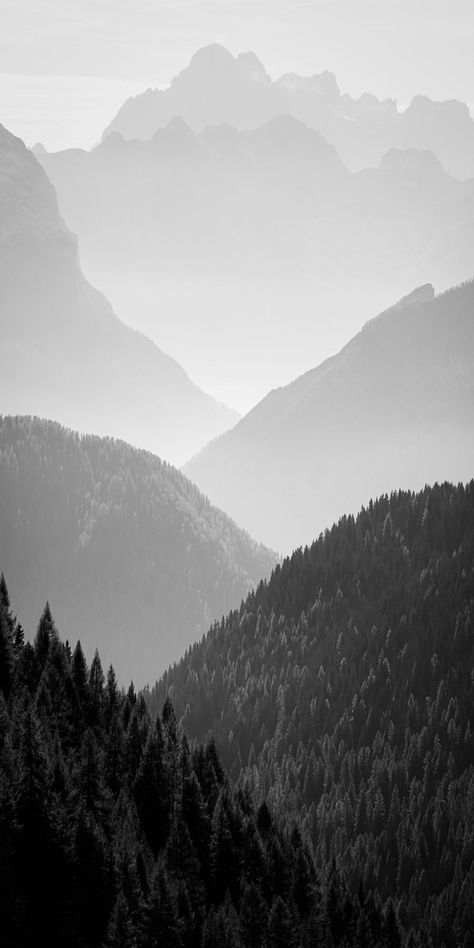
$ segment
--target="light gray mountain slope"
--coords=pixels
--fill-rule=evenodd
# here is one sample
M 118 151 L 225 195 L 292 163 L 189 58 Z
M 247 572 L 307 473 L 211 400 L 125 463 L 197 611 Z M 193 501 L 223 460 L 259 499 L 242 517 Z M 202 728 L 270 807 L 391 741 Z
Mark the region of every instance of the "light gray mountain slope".
M 436 297 L 431 286 L 425 286 L 369 323 L 335 356 L 286 387 L 273 391 L 230 432 L 215 440 L 185 466 L 184 471 L 215 502 L 259 538 L 283 552 L 308 542 L 343 514 L 353 512 L 376 495 L 401 488 L 418 488 L 426 482 L 448 479 L 455 481 L 471 478 L 474 468 L 474 281 Z
M 176 463 L 185 459 L 192 444 L 196 449 L 209 438 L 232 425 L 238 416 L 200 390 L 173 359 L 163 353 L 149 339 L 119 321 L 106 299 L 85 280 L 80 269 L 76 241 L 59 215 L 55 192 L 34 155 L 21 142 L 0 125 L 0 411 L 34 413 L 53 418 L 78 429 L 125 438 L 140 446 L 153 449 Z
M 431 152 L 390 150 L 377 168 L 349 174 L 335 151 L 318 132 L 289 115 L 281 115 L 250 131 L 240 132 L 228 125 L 208 127 L 197 137 L 181 119 L 175 118 L 149 142 L 126 141 L 116 132 L 90 153 L 72 150 L 39 158 L 58 192 L 61 210 L 70 227 L 79 235 L 85 273 L 105 292 L 121 317 L 154 338 L 185 365 L 199 384 L 223 400 L 247 409 L 272 388 L 292 379 L 339 348 L 368 318 L 434 275 L 441 290 L 472 276 L 474 256 L 474 180 L 462 182 L 448 175 Z
M 122 684 L 128 685 L 131 677 L 138 686 L 151 682 L 207 631 L 210 624 L 238 605 L 249 590 L 271 571 L 277 557 L 256 543 L 202 495 L 180 472 L 151 454 L 111 439 L 83 436 L 38 418 L 0 417 L 0 571 L 5 573 L 12 598 L 29 638 L 33 635 L 47 599 L 63 636 L 74 645 L 79 637 L 90 661 L 97 647 L 106 666 L 112 661 Z
M 307 78 L 288 73 L 273 83 L 255 54 L 247 53 L 234 57 L 221 45 L 213 44 L 198 51 L 166 90 L 149 90 L 126 101 L 104 132 L 104 137 L 112 131 L 118 131 L 127 139 L 151 139 L 158 128 L 166 126 L 175 115 L 181 116 L 195 132 L 200 132 L 208 125 L 230 124 L 240 129 L 255 128 L 279 114 L 288 113 L 317 129 L 335 146 L 345 164 L 354 171 L 379 162 L 384 153 L 392 147 L 434 150 L 445 168 L 458 177 L 474 176 L 474 124 L 466 104 L 456 101 L 435 102 L 424 96 L 416 96 L 406 110 L 400 112 L 392 99 L 381 101 L 368 93 L 356 99 L 341 93 L 334 76 L 327 72 Z

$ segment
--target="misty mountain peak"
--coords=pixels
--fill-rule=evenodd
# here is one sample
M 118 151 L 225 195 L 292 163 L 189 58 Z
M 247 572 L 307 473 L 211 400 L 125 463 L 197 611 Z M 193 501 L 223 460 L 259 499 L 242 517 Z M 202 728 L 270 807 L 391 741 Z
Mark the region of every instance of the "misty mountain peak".
M 15 138 L 0 122 L 0 144 L 9 143 L 12 139 L 16 139 Z M 21 141 L 17 138 L 16 141 Z
M 416 177 L 420 175 L 443 175 L 445 173 L 440 161 L 434 153 L 428 150 L 416 149 L 405 149 L 391 148 L 383 157 L 380 163 L 380 170 L 385 171 L 394 172 L 411 177 Z
M 258 149 L 267 151 L 274 155 L 286 156 L 298 159 L 324 160 L 335 166 L 341 164 L 336 151 L 320 133 L 289 113 L 285 113 L 272 118 L 260 128 L 247 134 L 249 139 Z
M 335 75 L 326 70 L 319 74 L 315 74 L 308 80 L 313 90 L 316 90 L 323 94 L 329 98 L 334 100 L 339 98 L 341 94 Z
M 12 276 L 13 258 L 21 271 L 22 264 L 21 252 L 32 254 L 33 241 L 47 241 L 50 247 L 70 259 L 75 257 L 75 240 L 69 235 L 59 214 L 55 191 L 46 174 L 32 153 L 21 140 L 9 132 L 4 126 L 0 125 L 0 236 L 9 242 L 9 254 L 4 245 L 0 266 L 0 274 Z M 35 242 L 36 252 L 38 248 Z
M 398 112 L 396 100 L 390 99 L 380 100 L 368 91 L 356 99 L 346 93 L 342 95 L 333 72 L 326 71 L 304 78 L 292 71 L 273 81 L 254 52 L 250 51 L 234 56 L 222 45 L 214 43 L 198 50 L 189 63 L 173 80 L 169 88 L 144 92 L 125 102 L 104 133 L 115 127 L 129 139 L 151 140 L 157 128 L 164 128 L 173 115 L 181 115 L 196 135 L 209 126 L 227 123 L 240 130 L 256 129 L 275 116 L 288 112 L 319 132 L 333 144 L 346 168 L 356 171 L 378 164 L 383 154 L 392 146 L 433 150 L 450 174 L 462 178 L 474 176 L 474 123 L 465 104 L 457 101 L 435 102 L 424 96 L 416 96 L 405 112 Z
M 465 103 L 455 99 L 440 101 L 434 101 L 425 95 L 416 95 L 412 100 L 405 113 L 412 118 L 429 120 L 433 120 L 437 119 L 440 113 L 444 113 L 445 119 L 448 115 L 455 119 L 470 119 L 470 112 L 468 107 Z
M 416 288 L 400 300 L 392 309 L 403 309 L 423 303 L 432 302 L 435 298 L 435 289 L 431 283 L 427 283 Z
M 188 69 L 195 74 L 199 74 L 203 76 L 216 73 L 233 71 L 235 67 L 235 60 L 231 53 L 224 47 L 216 42 L 198 50 L 191 59 Z
M 123 147 L 125 140 L 122 134 L 119 131 L 115 130 L 105 136 L 102 142 L 98 147 L 102 150 L 106 148 L 109 150 L 113 150 L 118 149 Z
M 188 160 L 201 153 L 201 147 L 199 142 L 193 132 L 181 116 L 173 116 L 165 128 L 158 129 L 155 133 L 152 140 L 153 149 L 158 151 L 165 157 L 166 155 L 175 157 L 179 155 Z
M 252 533 L 277 549 L 286 550 L 298 546 L 346 512 L 351 512 L 366 498 L 412 484 L 444 479 L 463 480 L 472 474 L 474 451 L 473 437 L 474 407 L 472 368 L 474 348 L 473 306 L 474 280 L 435 297 L 433 285 L 422 284 L 400 302 L 372 320 L 335 355 L 286 386 L 270 394 L 243 419 L 186 465 L 185 471 L 208 497 Z M 302 476 L 295 477 L 295 458 Z
M 193 133 L 187 124 L 181 116 L 175 115 L 170 121 L 166 127 L 166 131 L 169 136 L 178 139 L 189 139 L 190 137 L 194 137 Z
M 340 99 L 341 95 L 340 90 L 335 75 L 328 71 L 324 71 L 320 74 L 315 74 L 310 77 L 302 77 L 293 72 L 283 74 L 277 81 L 277 85 L 293 92 L 302 92 L 315 93 L 328 99 L 333 104 Z
M 266 84 L 271 84 L 271 78 L 267 73 L 263 65 L 256 55 L 256 54 L 249 50 L 248 52 L 239 54 L 236 60 L 242 75 L 252 80 L 253 81 L 262 82 Z
M 178 462 L 191 453 L 193 443 L 198 448 L 235 421 L 235 414 L 204 393 L 189 378 L 183 369 L 145 336 L 121 323 L 104 297 L 86 281 L 79 266 L 76 239 L 60 217 L 54 188 L 34 154 L 4 128 L 0 128 L 0 340 L 0 377 L 2 381 L 2 411 L 31 411 L 63 421 L 70 427 L 125 438 Z M 133 158 L 141 145 L 121 143 L 124 150 Z M 103 169 L 107 164 L 84 152 L 84 159 Z M 83 159 L 80 153 L 71 157 L 80 165 Z

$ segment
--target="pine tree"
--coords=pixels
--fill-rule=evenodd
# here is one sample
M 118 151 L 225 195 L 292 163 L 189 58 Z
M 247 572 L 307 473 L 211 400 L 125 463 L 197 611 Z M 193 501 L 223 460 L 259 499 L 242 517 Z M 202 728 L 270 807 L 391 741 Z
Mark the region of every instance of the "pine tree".
M 168 948 L 182 948 L 181 927 L 177 915 L 176 900 L 168 882 L 163 866 L 159 864 L 155 873 L 150 893 L 143 914 L 141 926 L 141 948 L 154 948 L 158 945 L 162 945 Z
M 78 641 L 73 653 L 71 663 L 71 675 L 83 715 L 86 715 L 88 706 L 89 696 L 88 671 L 86 662 L 80 641 Z
M 70 877 L 67 854 L 61 845 L 51 793 L 52 777 L 45 738 L 31 708 L 24 714 L 20 748 L 20 769 L 16 791 L 15 820 L 19 827 L 17 855 L 19 876 L 24 894 L 24 905 L 20 923 L 27 943 L 60 943 L 60 933 L 68 928 L 70 899 L 69 883 Z
M 9 594 L 3 572 L 0 578 L 0 613 L 3 613 L 6 624 L 11 646 L 13 647 L 15 642 L 15 622 L 12 614 Z
M 217 908 L 211 909 L 204 925 L 202 941 L 202 948 L 241 948 L 241 944 L 239 936 L 238 921 L 234 906 L 228 894 L 224 903 Z
M 173 823 L 166 847 L 165 856 L 168 873 L 177 881 L 185 884 L 191 907 L 193 913 L 201 920 L 203 914 L 205 902 L 205 890 L 201 878 L 201 865 L 187 827 L 184 821 L 179 816 Z
M 50 607 L 48 602 L 46 602 L 37 630 L 34 642 L 34 650 L 36 660 L 41 670 L 45 668 L 49 653 L 52 637 L 57 634 L 51 613 Z
M 168 783 L 168 767 L 165 758 L 164 741 L 160 719 L 156 718 L 155 727 L 150 730 L 143 752 L 133 788 L 134 797 L 143 828 L 150 846 L 155 856 L 165 845 L 168 837 L 171 815 L 169 808 Z
M 78 924 L 86 943 L 97 944 L 105 937 L 114 902 L 114 885 L 110 847 L 106 837 L 97 822 L 91 809 L 80 803 L 74 841 L 75 873 L 75 897 L 78 913 Z
M 127 902 L 122 892 L 120 892 L 116 900 L 109 923 L 105 943 L 105 948 L 136 948 L 137 942 L 129 909 Z
M 296 948 L 298 935 L 295 929 L 294 920 L 287 906 L 279 895 L 274 901 L 268 919 L 267 933 L 265 943 L 265 948 Z
M 118 713 L 115 712 L 109 724 L 105 754 L 104 767 L 105 779 L 114 797 L 117 797 L 122 787 L 124 774 L 124 760 L 125 754 L 123 730 L 121 724 Z
M 214 903 L 218 905 L 223 901 L 228 890 L 233 897 L 238 898 L 239 868 L 239 855 L 232 836 L 230 814 L 230 803 L 226 791 L 222 791 L 217 802 L 213 816 L 210 848 Z
M 96 649 L 91 665 L 89 675 L 89 691 L 90 703 L 89 718 L 90 724 L 94 727 L 101 727 L 103 723 L 104 689 L 104 676 L 100 657 Z
M 111 664 L 107 673 L 105 692 L 105 720 L 106 728 L 109 728 L 112 720 L 118 709 L 119 701 L 119 691 L 115 672 Z
M 267 927 L 268 911 L 267 905 L 263 898 L 261 893 L 255 885 L 248 885 L 243 892 L 240 909 L 239 924 L 239 928 L 242 945 L 246 948 L 259 948 L 264 944 L 264 940 Z
M 81 745 L 75 785 L 75 794 L 81 805 L 89 811 L 100 824 L 106 808 L 106 793 L 104 785 L 102 770 L 102 757 L 99 745 L 92 729 L 87 727 Z
M 24 631 L 22 625 L 17 622 L 15 626 L 13 648 L 14 646 L 14 653 L 17 659 L 19 657 L 24 647 L 25 643 Z

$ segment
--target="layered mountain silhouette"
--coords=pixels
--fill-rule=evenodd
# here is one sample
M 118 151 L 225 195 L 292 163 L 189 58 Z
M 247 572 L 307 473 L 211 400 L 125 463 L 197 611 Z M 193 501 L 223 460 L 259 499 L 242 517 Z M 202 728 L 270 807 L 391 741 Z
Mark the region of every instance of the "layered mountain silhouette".
M 118 441 L 79 435 L 54 423 L 30 417 L 0 417 L 0 569 L 7 577 L 12 596 L 29 638 L 34 634 L 39 616 L 47 599 L 65 637 L 74 644 L 79 638 L 90 660 L 96 647 L 108 665 L 112 661 L 123 685 L 133 679 L 138 686 L 152 680 L 206 632 L 211 622 L 238 604 L 251 588 L 272 569 L 277 557 L 256 543 L 204 497 L 181 473 L 155 456 Z
M 198 51 L 184 70 L 163 90 L 149 90 L 127 100 L 104 132 L 104 138 L 112 131 L 118 131 L 127 139 L 151 139 L 158 128 L 165 127 L 175 115 L 180 115 L 195 132 L 201 132 L 206 126 L 227 123 L 241 129 L 255 128 L 277 115 L 289 113 L 320 131 L 337 149 L 344 162 L 354 171 L 378 162 L 390 147 L 430 149 L 434 151 L 447 169 L 454 175 L 465 177 L 474 175 L 474 126 L 467 105 L 455 100 L 436 102 L 423 95 L 416 96 L 405 110 L 400 112 L 394 99 L 380 100 L 368 93 L 357 99 L 341 93 L 334 75 L 328 72 L 306 78 L 290 73 L 273 82 L 253 52 L 234 56 L 219 44 L 213 44 Z
M 61 210 L 69 226 L 79 234 L 84 272 L 105 291 L 124 320 L 147 332 L 188 367 L 196 381 L 228 402 L 250 406 L 276 385 L 296 377 L 311 366 L 310 351 L 316 361 L 337 350 L 362 324 L 369 313 L 377 313 L 434 274 L 442 290 L 471 277 L 474 252 L 474 180 L 462 182 L 447 174 L 432 151 L 390 149 L 377 167 L 350 174 L 331 145 L 316 130 L 288 114 L 276 116 L 254 130 L 240 131 L 230 125 L 208 126 L 198 136 L 176 116 L 148 142 L 127 141 L 116 131 L 91 152 L 71 151 L 39 157 L 57 191 Z
M 305 543 L 345 512 L 353 512 L 371 496 L 399 488 L 418 488 L 427 482 L 447 478 L 455 481 L 469 478 L 474 465 L 474 281 L 435 297 L 432 285 L 422 287 L 368 324 L 336 355 L 284 388 L 274 390 L 230 432 L 215 440 L 185 466 L 185 471 L 209 497 L 258 538 L 283 552 Z
M 238 416 L 200 390 L 173 359 L 163 353 L 148 339 L 119 321 L 107 300 L 86 281 L 80 269 L 76 240 L 59 215 L 55 192 L 34 155 L 21 142 L 0 125 L 0 408 L 3 412 L 38 413 L 83 430 L 123 437 L 177 462 L 184 460 L 192 444 L 196 448 L 210 437 L 230 426 Z

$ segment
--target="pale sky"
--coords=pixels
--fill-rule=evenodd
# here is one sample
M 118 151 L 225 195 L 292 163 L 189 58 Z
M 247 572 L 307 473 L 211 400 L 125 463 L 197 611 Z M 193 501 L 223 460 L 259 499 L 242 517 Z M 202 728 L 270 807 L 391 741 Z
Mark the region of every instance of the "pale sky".
M 396 98 L 404 106 L 419 91 L 435 98 L 457 98 L 474 103 L 474 0 L 0 0 L 0 121 L 32 144 L 39 139 L 49 148 L 94 144 L 124 98 L 148 86 L 166 86 L 199 47 L 218 40 L 235 54 L 252 48 L 274 78 L 287 70 L 307 75 L 327 69 L 335 73 L 342 90 L 357 95 L 365 91 Z

